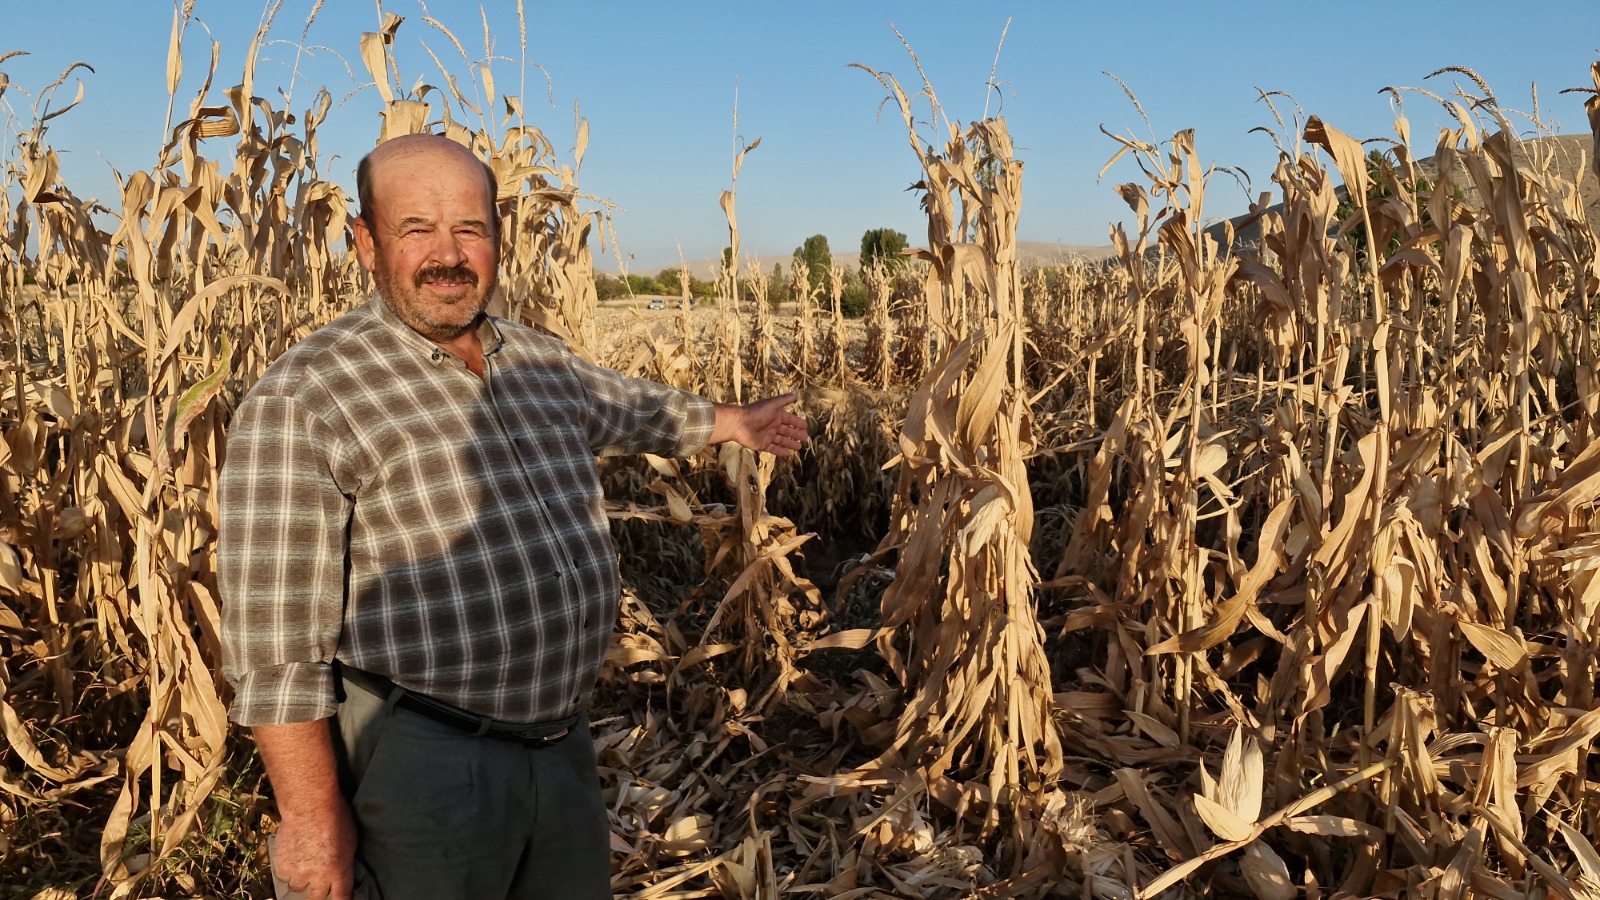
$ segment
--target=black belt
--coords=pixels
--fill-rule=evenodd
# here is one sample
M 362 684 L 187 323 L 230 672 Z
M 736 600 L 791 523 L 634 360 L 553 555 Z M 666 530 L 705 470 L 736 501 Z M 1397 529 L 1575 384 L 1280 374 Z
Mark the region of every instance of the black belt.
M 356 684 L 392 703 L 394 707 L 412 712 L 471 735 L 503 740 L 531 747 L 543 747 L 557 743 L 568 735 L 579 719 L 577 715 L 553 722 L 520 725 L 477 715 L 453 705 L 407 689 L 382 676 L 341 664 L 335 661 L 336 678 Z

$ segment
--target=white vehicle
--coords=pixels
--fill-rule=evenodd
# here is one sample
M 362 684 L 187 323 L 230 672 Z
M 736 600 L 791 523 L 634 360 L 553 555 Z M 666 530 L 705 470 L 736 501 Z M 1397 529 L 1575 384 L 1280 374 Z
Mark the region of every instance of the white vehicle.
M 661 310 L 666 308 L 666 302 L 664 298 L 660 297 L 653 297 L 648 304 L 648 308 L 652 310 Z

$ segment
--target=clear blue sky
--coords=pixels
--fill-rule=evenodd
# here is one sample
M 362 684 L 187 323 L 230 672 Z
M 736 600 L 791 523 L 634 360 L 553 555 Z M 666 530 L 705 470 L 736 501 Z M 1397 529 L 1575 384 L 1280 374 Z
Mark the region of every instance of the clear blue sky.
M 1560 95 L 1561 88 L 1589 86 L 1600 42 L 1600 0 L 1548 0 L 1520 5 L 1474 0 L 1449 3 L 1147 2 L 810 2 L 590 2 L 549 5 L 527 0 L 527 58 L 549 74 L 528 68 L 524 109 L 570 161 L 575 102 L 592 129 L 580 187 L 620 205 L 615 227 L 631 270 L 650 273 L 677 260 L 715 258 L 728 239 L 717 198 L 729 185 L 733 149 L 760 138 L 738 181 L 741 235 L 747 252 L 787 255 L 810 234 L 825 234 L 836 252 L 853 251 L 868 228 L 892 227 L 923 243 L 927 229 L 910 186 L 919 175 L 900 120 L 878 84 L 852 61 L 888 71 L 914 91 L 918 76 L 891 23 L 916 51 L 949 116 L 966 123 L 998 110 L 1005 115 L 1025 166 L 1022 240 L 1106 245 L 1108 224 L 1126 217 L 1113 185 L 1141 177 L 1128 158 L 1096 177 L 1117 146 L 1098 129 L 1160 139 L 1193 127 L 1202 159 L 1247 171 L 1257 193 L 1268 189 L 1276 150 L 1256 126 L 1276 127 L 1256 89 L 1285 91 L 1309 113 L 1358 138 L 1393 137 L 1393 110 L 1383 86 L 1422 86 L 1447 95 L 1464 77 L 1425 77 L 1443 66 L 1466 66 L 1483 76 L 1506 108 L 1532 113 L 1536 83 L 1540 116 L 1566 134 L 1586 131 L 1581 95 Z M 0 0 L 0 52 L 27 50 L 0 65 L 12 86 L 0 99 L 0 115 L 11 118 L 0 148 L 9 157 L 40 91 L 74 60 L 87 62 L 51 100 L 59 109 L 84 82 L 83 104 L 49 123 L 48 141 L 62 153 L 64 177 L 80 196 L 116 197 L 110 170 L 149 168 L 163 137 L 165 61 L 174 8 L 162 0 Z M 378 27 L 375 2 L 326 0 L 296 56 L 313 0 L 283 0 L 256 73 L 257 96 L 291 90 L 297 113 L 326 85 L 337 104 L 320 136 L 324 171 L 353 190 L 353 166 L 377 136 L 379 100 L 359 59 L 359 36 Z M 241 78 L 242 60 L 264 8 L 252 0 L 197 0 L 185 47 L 179 115 L 200 86 L 213 37 L 222 46 L 211 103 Z M 396 41 L 403 84 L 443 82 L 423 43 L 465 84 L 468 66 L 415 0 L 387 0 L 386 8 L 406 18 Z M 520 48 L 515 0 L 492 0 L 483 7 L 492 38 L 497 94 L 518 91 Z M 477 6 L 436 1 L 426 10 L 456 33 L 473 62 L 484 57 L 484 27 Z M 1417 156 L 1429 155 L 1446 116 L 1434 101 L 1412 93 L 1405 102 Z M 1243 212 L 1246 195 L 1226 175 L 1210 191 L 1207 213 L 1219 217 Z M 1102 72 L 1114 73 L 1136 94 L 1151 122 L 1148 130 L 1120 86 Z M 984 89 L 1008 18 L 994 93 Z

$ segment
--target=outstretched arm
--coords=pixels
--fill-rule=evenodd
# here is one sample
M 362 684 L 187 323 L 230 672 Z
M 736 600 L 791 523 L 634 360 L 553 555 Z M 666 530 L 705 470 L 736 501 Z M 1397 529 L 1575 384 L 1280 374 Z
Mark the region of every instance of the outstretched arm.
M 771 453 L 779 457 L 789 457 L 807 442 L 807 424 L 804 419 L 786 409 L 798 399 L 798 393 L 791 393 L 742 406 L 715 404 L 715 421 L 709 443 L 714 444 L 732 441 L 752 450 Z

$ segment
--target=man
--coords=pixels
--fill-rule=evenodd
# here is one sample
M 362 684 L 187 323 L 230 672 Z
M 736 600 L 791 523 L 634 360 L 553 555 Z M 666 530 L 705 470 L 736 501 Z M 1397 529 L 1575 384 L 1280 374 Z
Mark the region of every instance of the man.
M 374 276 L 378 297 L 306 338 L 276 361 L 235 414 L 220 489 L 220 567 L 226 675 L 236 688 L 232 718 L 253 730 L 282 817 L 274 851 L 275 876 L 312 900 L 351 898 L 358 858 L 387 898 L 609 897 L 609 834 L 585 712 L 616 614 L 620 580 L 601 500 L 595 453 L 648 452 L 684 454 L 723 440 L 786 457 L 806 442 L 805 420 L 785 411 L 795 395 L 728 407 L 583 362 L 550 337 L 485 316 L 499 261 L 494 177 L 469 150 L 440 136 L 416 135 L 384 142 L 357 169 L 361 214 L 354 227 L 358 259 Z

